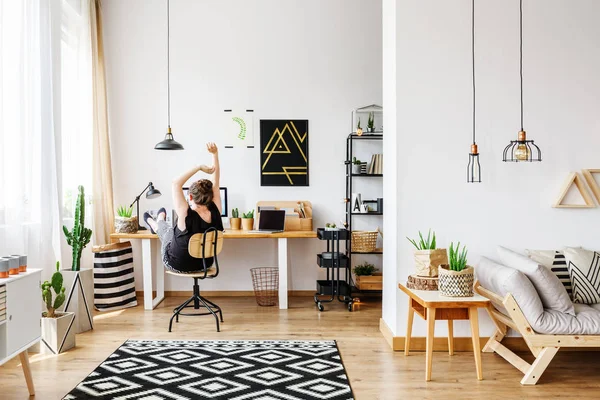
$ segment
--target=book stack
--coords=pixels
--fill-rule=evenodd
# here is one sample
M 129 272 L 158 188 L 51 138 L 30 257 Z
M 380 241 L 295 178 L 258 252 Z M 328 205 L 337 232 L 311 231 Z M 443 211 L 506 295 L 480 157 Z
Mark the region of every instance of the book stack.
M 0 322 L 2 322 L 6 320 L 6 287 L 7 286 L 4 285 L 0 286 Z
M 383 154 L 373 154 L 372 157 L 371 162 L 369 166 L 368 174 L 372 174 L 379 175 L 383 174 Z

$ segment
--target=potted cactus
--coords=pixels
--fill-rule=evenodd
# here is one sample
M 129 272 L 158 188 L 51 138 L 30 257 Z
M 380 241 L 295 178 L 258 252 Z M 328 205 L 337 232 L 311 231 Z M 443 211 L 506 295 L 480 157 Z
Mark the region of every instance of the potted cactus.
M 369 133 L 373 133 L 375 131 L 374 124 L 374 116 L 372 112 L 369 113 L 369 114 L 367 126 L 367 130 Z
M 115 218 L 114 224 L 116 233 L 137 233 L 139 224 L 137 216 L 132 216 L 133 211 L 133 207 L 120 206 L 117 210 L 117 215 Z
M 474 271 L 473 267 L 467 265 L 467 253 L 466 245 L 460 250 L 460 242 L 457 243 L 456 249 L 452 242 L 448 250 L 449 254 L 449 263 L 441 265 L 439 269 L 439 278 L 438 287 L 441 295 L 452 297 L 473 297 Z
M 58 312 L 57 310 L 62 306 L 65 301 L 66 296 L 63 284 L 63 277 L 60 271 L 60 265 L 57 260 L 56 267 L 56 271 L 52 276 L 50 282 L 46 281 L 41 285 L 42 293 L 42 298 L 45 304 L 47 311 L 42 313 L 41 325 L 42 333 L 42 343 L 40 347 L 42 353 L 49 353 L 58 354 L 75 346 L 75 331 L 73 328 L 73 322 L 76 315 L 72 312 Z
M 436 233 L 429 230 L 426 240 L 419 231 L 419 242 L 413 239 L 407 238 L 413 245 L 416 249 L 414 255 L 416 266 L 416 272 L 417 276 L 434 277 L 438 276 L 438 269 L 441 264 L 448 264 L 447 249 L 438 249 L 436 246 Z
M 81 260 L 83 249 L 89 244 L 92 233 L 91 229 L 85 227 L 85 194 L 83 186 L 79 186 L 74 218 L 73 227 L 70 231 L 63 225 L 63 231 L 65 235 L 67 243 L 72 247 L 72 263 L 71 268 L 62 270 L 67 295 L 64 306 L 64 311 L 73 311 L 75 314 L 75 321 L 74 325 L 76 334 L 93 329 L 93 307 L 94 295 L 93 268 L 81 268 Z
M 357 175 L 361 174 L 361 161 L 355 157 L 353 157 L 352 162 L 352 174 Z
M 230 219 L 230 225 L 232 230 L 240 230 L 241 228 L 241 219 L 239 216 L 239 212 L 238 208 L 234 208 L 233 210 L 232 208 L 232 216 Z
M 254 210 L 242 214 L 242 224 L 243 230 L 244 230 L 248 231 L 253 229 L 254 225 Z

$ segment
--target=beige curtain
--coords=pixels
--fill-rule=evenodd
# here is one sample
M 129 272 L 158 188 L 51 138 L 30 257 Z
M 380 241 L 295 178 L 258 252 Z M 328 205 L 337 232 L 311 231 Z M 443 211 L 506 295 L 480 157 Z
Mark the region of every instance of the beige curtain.
M 91 45 L 92 51 L 93 109 L 93 192 L 94 226 L 95 244 L 103 244 L 111 242 L 109 235 L 113 232 L 114 214 L 111 157 L 108 125 L 106 87 L 104 57 L 101 0 L 90 0 Z

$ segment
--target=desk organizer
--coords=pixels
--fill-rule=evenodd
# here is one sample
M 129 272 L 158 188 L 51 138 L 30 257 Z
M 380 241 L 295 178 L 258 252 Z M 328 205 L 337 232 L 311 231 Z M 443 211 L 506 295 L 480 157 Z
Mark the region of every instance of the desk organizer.
M 256 204 L 257 218 L 260 218 L 260 212 L 261 208 L 266 207 L 270 209 L 293 209 L 299 215 L 300 211 L 299 208 L 299 204 L 303 202 L 306 218 L 301 218 L 298 216 L 290 216 L 286 215 L 284 231 L 313 231 L 313 221 L 312 206 L 311 201 L 299 200 L 297 201 L 261 201 Z

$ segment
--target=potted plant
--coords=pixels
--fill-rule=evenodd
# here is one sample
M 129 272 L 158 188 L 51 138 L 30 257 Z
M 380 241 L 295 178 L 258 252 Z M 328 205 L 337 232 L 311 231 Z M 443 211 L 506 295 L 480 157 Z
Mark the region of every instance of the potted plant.
M 73 228 L 69 231 L 66 226 L 63 226 L 63 231 L 65 235 L 67 243 L 72 247 L 72 262 L 71 269 L 62 269 L 67 296 L 64 307 L 64 311 L 73 311 L 75 314 L 75 333 L 84 332 L 93 329 L 93 309 L 94 293 L 93 268 L 81 268 L 81 258 L 83 250 L 90 241 L 92 233 L 91 229 L 85 227 L 85 194 L 83 186 L 79 186 L 75 209 Z
M 357 136 L 362 136 L 363 132 L 362 128 L 361 127 L 361 122 L 360 117 L 358 120 L 356 132 Z
M 369 133 L 373 133 L 375 131 L 374 126 L 374 116 L 372 112 L 370 112 L 369 115 L 368 119 L 367 130 Z
M 352 164 L 352 174 L 358 175 L 361 174 L 361 161 L 355 157 L 353 157 Z
M 333 231 L 340 230 L 340 228 L 337 228 L 336 224 L 334 223 L 326 223 L 325 226 L 325 230 L 328 231 Z
M 52 276 L 50 282 L 46 281 L 41 285 L 42 292 L 42 296 L 47 311 L 42 313 L 41 326 L 43 344 L 39 345 L 42 353 L 51 353 L 58 354 L 75 346 L 75 331 L 72 326 L 75 315 L 73 312 L 56 312 L 65 302 L 65 287 L 63 287 L 63 277 L 60 271 L 60 264 L 57 260 L 56 267 L 56 271 Z M 55 298 L 53 299 L 53 290 Z
M 239 212 L 238 208 L 234 208 L 233 210 L 232 208 L 232 216 L 230 219 L 230 225 L 232 230 L 240 230 L 241 228 L 241 219 L 239 216 Z
M 117 215 L 114 222 L 115 228 L 115 233 L 137 233 L 139 224 L 137 216 L 132 217 L 133 207 L 128 208 L 124 206 L 120 206 L 117 210 Z
M 374 265 L 367 262 L 365 262 L 362 264 L 356 265 L 353 269 L 354 274 L 358 277 L 361 276 L 371 276 L 377 269 Z
M 253 229 L 254 225 L 254 210 L 242 214 L 242 224 L 243 230 L 244 230 L 248 231 Z
M 452 297 L 473 297 L 474 271 L 473 267 L 467 265 L 467 250 L 465 246 L 460 250 L 460 241 L 456 247 L 451 243 L 449 249 L 449 263 L 440 266 L 438 287 L 441 295 Z
M 377 270 L 374 265 L 367 262 L 357 265 L 353 269 L 353 271 L 356 276 L 356 287 L 360 290 L 382 290 L 382 274 L 376 272 Z
M 416 249 L 414 253 L 416 268 L 416 274 L 419 276 L 434 277 L 438 275 L 438 269 L 440 265 L 449 263 L 446 249 L 440 249 L 436 248 L 436 233 L 429 230 L 426 240 L 419 231 L 419 242 L 416 241 L 407 237 Z

